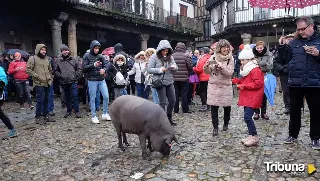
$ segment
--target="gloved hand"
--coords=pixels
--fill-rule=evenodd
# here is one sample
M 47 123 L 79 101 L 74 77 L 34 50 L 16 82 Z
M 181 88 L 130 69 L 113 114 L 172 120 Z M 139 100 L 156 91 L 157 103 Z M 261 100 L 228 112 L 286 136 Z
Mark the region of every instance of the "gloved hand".
M 232 80 L 232 84 L 238 84 L 240 81 L 240 79 L 238 78 L 233 78 Z

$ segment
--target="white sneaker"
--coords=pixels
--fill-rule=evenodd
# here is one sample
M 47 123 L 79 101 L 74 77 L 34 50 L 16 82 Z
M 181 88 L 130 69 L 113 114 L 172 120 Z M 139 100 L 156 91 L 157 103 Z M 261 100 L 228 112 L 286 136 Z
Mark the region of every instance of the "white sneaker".
M 102 114 L 101 119 L 102 117 L 102 121 L 103 120 L 111 121 L 111 118 L 109 114 L 107 112 L 106 114 Z
M 98 118 L 96 116 L 92 118 L 92 123 L 97 124 L 99 124 L 100 123 Z

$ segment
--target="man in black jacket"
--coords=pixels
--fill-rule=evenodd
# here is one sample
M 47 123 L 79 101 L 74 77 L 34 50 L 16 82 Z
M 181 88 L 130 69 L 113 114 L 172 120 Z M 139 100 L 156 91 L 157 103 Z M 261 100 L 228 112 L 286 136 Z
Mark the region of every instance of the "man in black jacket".
M 289 114 L 290 112 L 290 102 L 289 93 L 288 80 L 288 76 L 289 70 L 288 65 L 290 61 L 289 52 L 290 48 L 289 43 L 294 37 L 293 33 L 288 35 L 280 38 L 279 41 L 278 54 L 276 54 L 275 60 L 273 66 L 274 66 L 274 70 L 280 77 L 281 87 L 283 94 L 283 100 L 285 105 L 285 109 L 284 114 Z
M 70 52 L 68 47 L 66 45 L 62 45 L 60 49 L 62 55 L 58 57 L 56 61 L 56 64 L 54 72 L 60 83 L 65 94 L 67 109 L 67 111 L 63 118 L 67 118 L 71 115 L 72 109 L 72 107 L 75 111 L 76 115 L 77 118 L 81 118 L 79 107 L 78 99 L 78 95 L 77 82 L 81 78 L 82 74 L 82 67 L 80 67 L 79 62 L 76 58 L 70 56 Z
M 103 112 L 102 117 L 101 115 L 102 120 L 111 120 L 111 119 L 108 113 L 108 107 L 109 97 L 108 90 L 105 79 L 105 74 L 107 71 L 109 67 L 109 62 L 106 61 L 104 57 L 100 54 L 99 53 L 101 46 L 101 45 L 97 40 L 93 40 L 91 43 L 90 48 L 90 52 L 86 54 L 83 58 L 83 72 L 87 74 L 86 75 L 88 80 L 89 93 L 90 97 L 90 106 L 92 117 L 92 122 L 95 123 L 99 123 L 99 120 L 96 115 L 95 101 L 96 97 L 97 89 L 99 89 L 102 94 L 103 98 Z

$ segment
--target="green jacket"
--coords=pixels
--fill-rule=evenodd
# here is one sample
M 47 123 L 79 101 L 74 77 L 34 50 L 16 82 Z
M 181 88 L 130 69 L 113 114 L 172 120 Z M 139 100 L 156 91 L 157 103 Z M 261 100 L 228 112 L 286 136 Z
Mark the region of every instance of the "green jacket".
M 50 61 L 47 56 L 43 59 L 38 56 L 39 52 L 40 52 L 41 48 L 46 47 L 44 44 L 37 44 L 35 51 L 35 55 L 30 57 L 27 63 L 27 70 L 28 75 L 32 77 L 34 86 L 42 86 L 47 87 L 51 86 L 52 82 L 53 82 L 52 71 L 53 71 L 50 62 Z

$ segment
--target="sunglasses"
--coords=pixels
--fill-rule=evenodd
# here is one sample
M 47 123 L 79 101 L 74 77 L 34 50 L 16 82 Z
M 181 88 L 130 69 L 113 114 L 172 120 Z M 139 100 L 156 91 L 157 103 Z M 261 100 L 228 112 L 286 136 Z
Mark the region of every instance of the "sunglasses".
M 297 29 L 296 30 L 297 32 L 304 31 L 311 25 L 309 23 L 309 25 L 303 28 Z

